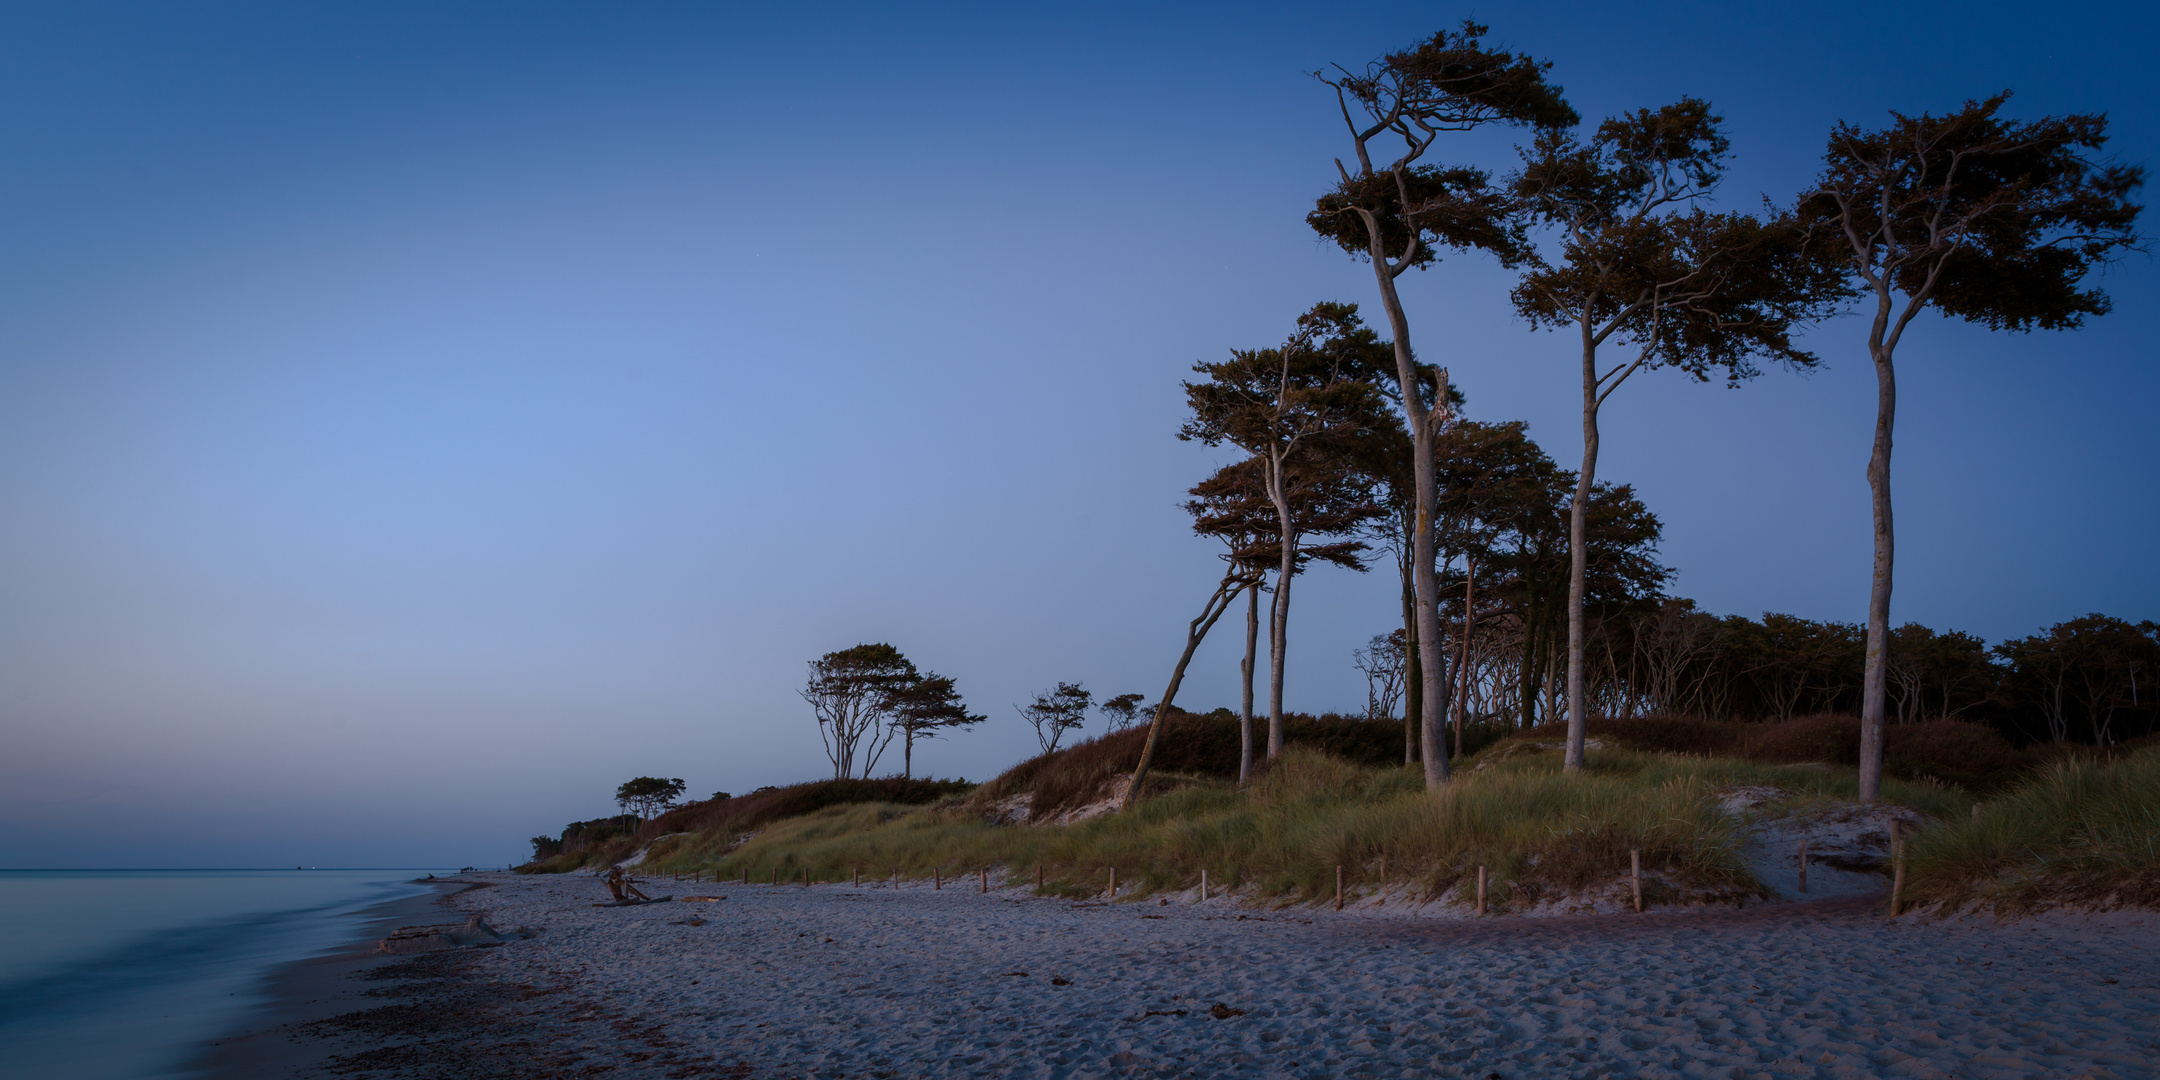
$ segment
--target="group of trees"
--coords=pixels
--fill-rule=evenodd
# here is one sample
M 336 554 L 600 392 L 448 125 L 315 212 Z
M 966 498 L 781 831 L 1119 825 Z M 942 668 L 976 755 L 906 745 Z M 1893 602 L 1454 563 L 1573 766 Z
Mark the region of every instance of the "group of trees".
M 951 677 L 921 671 L 892 645 L 878 642 L 831 652 L 810 662 L 807 682 L 799 693 L 811 707 L 835 777 L 840 780 L 869 777 L 889 747 L 897 741 L 902 749 L 902 777 L 912 777 L 913 743 L 983 722 L 986 716 L 969 713 Z M 1095 704 L 1093 693 L 1078 683 L 1061 682 L 1015 710 L 1035 729 L 1043 754 L 1054 752 L 1066 733 L 1082 728 L 1091 705 L 1101 712 L 1113 732 L 1132 724 L 1142 710 L 1142 694 L 1126 692 Z
M 1741 213 L 1710 210 L 1732 150 L 1722 117 L 1697 97 L 1617 112 L 1587 129 L 1542 60 L 1486 43 L 1487 28 L 1468 22 L 1363 65 L 1314 73 L 1338 104 L 1350 153 L 1305 218 L 1320 238 L 1370 265 L 1387 335 L 1366 324 L 1356 303 L 1319 302 L 1297 317 L 1283 342 L 1194 365 L 1180 437 L 1242 453 L 1189 492 L 1194 531 L 1220 542 L 1223 573 L 1194 619 L 1151 721 L 1126 802 L 1136 799 L 1192 656 L 1218 621 L 1244 600 L 1240 778 L 1282 750 L 1292 583 L 1316 563 L 1364 572 L 1384 552 L 1401 578 L 1401 626 L 1358 653 L 1376 716 L 1402 706 L 1406 762 L 1422 762 L 1428 786 L 1448 780 L 1447 730 L 1472 722 L 1567 722 L 1567 768 L 1580 769 L 1588 716 L 1660 710 L 1749 717 L 1838 707 L 1861 714 L 1861 797 L 1877 794 L 1884 723 L 1989 708 L 2038 710 L 2050 738 L 2106 737 L 2150 700 L 2151 630 L 2093 616 L 1990 650 L 1972 636 L 1890 625 L 1894 533 L 1890 489 L 1896 348 L 1925 309 L 2002 330 L 2069 329 L 2109 309 L 2087 272 L 2133 246 L 2143 168 L 2098 160 L 2107 135 L 2104 115 L 2008 119 L 2002 93 L 1944 115 L 1896 113 L 1878 130 L 1840 123 L 1829 134 L 1821 170 L 1790 202 Z M 1600 417 L 1612 395 L 1639 373 L 1663 369 L 1738 386 L 1772 365 L 1807 370 L 1821 360 L 1793 343 L 1801 328 L 1853 307 L 1868 316 L 1864 347 L 1878 378 L 1877 422 L 1868 470 L 1876 552 L 1863 624 L 1710 617 L 1662 593 L 1671 572 L 1655 560 L 1661 524 L 1629 487 L 1601 481 Z M 1449 257 L 1484 253 L 1515 276 L 1512 307 L 1534 329 L 1567 330 L 1578 373 L 1583 456 L 1572 470 L 1550 459 L 1517 423 L 1470 420 L 1445 367 L 1419 359 L 1398 279 Z M 880 643 L 814 660 L 806 690 L 838 779 L 868 774 L 896 738 L 910 775 L 913 740 L 975 723 L 951 684 Z M 1020 708 L 1047 754 L 1082 723 L 1093 695 L 1062 682 Z M 1493 126 L 1528 131 L 1507 174 L 1444 159 L 1445 136 Z M 1142 696 L 1126 693 L 1101 705 L 1114 730 L 1137 720 Z M 1262 627 L 1267 641 L 1266 729 L 1254 729 Z
M 1785 720 L 1805 714 L 1858 714 L 1866 684 L 1865 626 L 1766 612 L 1760 619 L 1709 615 L 1682 598 L 1648 597 L 1593 609 L 1586 635 L 1585 696 L 1590 714 L 1619 717 L 1662 714 L 1733 719 Z M 2160 668 L 2160 622 L 2137 624 L 2095 613 L 1992 647 L 1975 635 L 1905 623 L 1890 634 L 1887 683 L 1889 723 L 1954 719 L 1988 723 L 2019 741 L 2087 741 L 2102 745 L 2160 730 L 2160 699 L 2154 693 L 2154 671 Z M 1560 653 L 1550 638 L 1541 646 L 1506 602 L 1479 615 L 1462 657 L 1460 714 L 1471 723 L 1523 727 L 1563 718 L 1565 704 L 1552 678 Z M 1370 717 L 1391 717 L 1390 678 L 1403 664 L 1400 632 L 1358 651 L 1356 663 L 1367 674 Z
M 1248 601 L 1242 718 L 1250 770 L 1261 595 L 1268 603 L 1268 756 L 1280 753 L 1291 584 L 1315 560 L 1362 571 L 1375 547 L 1391 552 L 1402 578 L 1403 628 L 1364 651 L 1375 707 L 1402 694 L 1407 758 L 1422 759 L 1428 786 L 1447 780 L 1446 723 L 1505 699 L 1519 720 L 1566 719 L 1569 769 L 1582 766 L 1586 717 L 1645 697 L 1658 669 L 1663 694 L 1682 676 L 1639 655 L 1658 634 L 1665 569 L 1653 561 L 1659 522 L 1627 488 L 1599 482 L 1601 409 L 1635 373 L 1663 368 L 1738 386 L 1769 364 L 1806 369 L 1819 359 L 1792 344 L 1795 331 L 1856 304 L 1869 316 L 1865 348 L 1878 377 L 1878 420 L 1868 473 L 1877 543 L 1865 626 L 1832 631 L 1779 616 L 1726 628 L 1719 642 L 1778 638 L 1777 656 L 1859 655 L 1851 702 L 1862 717 L 1861 796 L 1876 795 L 1887 702 L 1917 716 L 1928 680 L 1912 671 L 1971 651 L 1956 634 L 1926 639 L 1889 627 L 1893 533 L 1889 482 L 1896 348 L 1918 313 L 1931 308 L 1996 329 L 2069 329 L 2109 308 L 2105 294 L 2083 283 L 2092 267 L 2133 246 L 2142 168 L 2095 160 L 2106 139 L 2104 115 L 2009 120 L 2002 93 L 1943 116 L 1894 114 L 1880 130 L 1840 124 L 1830 134 L 1820 174 L 1789 204 L 1746 214 L 1708 210 L 1731 150 L 1721 116 L 1699 98 L 1617 113 L 1586 132 L 1543 61 L 1485 43 L 1486 28 L 1468 22 L 1363 66 L 1315 73 L 1336 98 L 1352 152 L 1305 220 L 1323 238 L 1370 265 L 1390 337 L 1365 327 L 1354 304 L 1315 304 L 1282 344 L 1195 366 L 1183 436 L 1246 454 L 1191 489 L 1195 531 L 1223 542 L 1224 574 L 1189 631 L 1131 787 L 1137 798 L 1162 723 L 1199 641 L 1241 595 Z M 1445 369 L 1418 359 L 1397 279 L 1448 256 L 1479 252 L 1517 274 L 1513 306 L 1532 327 L 1571 330 L 1579 363 L 1583 453 L 1578 469 L 1562 469 L 1526 438 L 1521 425 L 1468 421 Z M 1696 706 L 1790 711 L 1828 685 L 1808 660 L 1695 679 Z M 1498 124 L 1533 132 L 1509 175 L 1441 160 L 1442 136 Z
M 811 706 L 836 780 L 870 776 L 886 749 L 897 739 L 903 750 L 903 776 L 912 777 L 912 752 L 915 741 L 982 722 L 986 717 L 968 713 L 952 678 L 919 670 L 892 645 L 878 642 L 832 652 L 810 662 L 809 677 L 801 695 Z

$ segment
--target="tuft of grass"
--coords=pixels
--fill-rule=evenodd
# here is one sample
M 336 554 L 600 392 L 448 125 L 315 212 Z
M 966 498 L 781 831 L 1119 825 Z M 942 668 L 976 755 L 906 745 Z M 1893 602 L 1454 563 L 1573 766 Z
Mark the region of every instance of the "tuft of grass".
M 1908 851 L 1908 885 L 1915 900 L 1938 905 L 1946 915 L 1973 905 L 2003 917 L 2065 905 L 2103 910 L 2120 907 L 2160 908 L 2160 745 L 2107 760 L 2064 760 L 2053 764 L 2030 782 L 1983 806 L 1978 817 L 1951 815 L 1946 825 L 1915 837 Z
M 1488 867 L 1491 905 L 1510 911 L 1626 878 L 1631 850 L 1643 851 L 1647 900 L 1740 899 L 1765 893 L 1744 862 L 1740 827 L 1714 805 L 1716 789 L 1736 783 L 1777 785 L 1801 800 L 1851 797 L 1853 776 L 1822 768 L 1664 755 L 1616 749 L 1592 751 L 1584 775 L 1563 776 L 1557 751 L 1508 752 L 1505 747 L 1472 758 L 1491 763 L 1428 795 L 1416 770 L 1368 767 L 1315 751 L 1292 749 L 1240 792 L 1224 781 L 1192 776 L 1179 789 L 1147 798 L 1132 814 L 1108 815 L 1062 827 L 995 825 L 978 801 L 955 798 L 925 808 L 869 803 L 836 807 L 773 823 L 737 847 L 698 837 L 662 841 L 648 858 L 660 872 L 700 870 L 754 879 L 845 880 L 858 869 L 866 878 L 957 876 L 1000 866 L 1014 884 L 1033 884 L 1037 866 L 1045 870 L 1047 894 L 1098 895 L 1115 867 L 1123 897 L 1190 888 L 1204 868 L 1215 882 L 1285 903 L 1330 898 L 1338 864 L 1361 892 L 1383 884 L 1429 899 L 1472 897 L 1477 866 Z M 1886 796 L 1935 814 L 1968 805 L 1970 798 L 1935 784 L 1890 784 Z

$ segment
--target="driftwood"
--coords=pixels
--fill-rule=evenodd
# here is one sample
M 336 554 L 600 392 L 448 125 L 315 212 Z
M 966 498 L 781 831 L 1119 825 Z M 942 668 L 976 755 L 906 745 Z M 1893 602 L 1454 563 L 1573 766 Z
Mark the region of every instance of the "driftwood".
M 501 943 L 508 938 L 485 923 L 480 915 L 474 914 L 464 925 L 452 924 L 401 927 L 377 944 L 377 952 L 398 955 L 403 955 L 445 951 L 466 947 Z

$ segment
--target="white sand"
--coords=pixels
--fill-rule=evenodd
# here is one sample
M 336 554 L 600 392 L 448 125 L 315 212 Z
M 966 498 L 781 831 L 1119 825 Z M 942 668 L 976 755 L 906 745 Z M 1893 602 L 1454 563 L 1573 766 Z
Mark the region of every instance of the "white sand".
M 1762 1077 L 2160 1077 L 2160 918 L 2053 919 L 2006 925 L 1884 917 L 1874 898 L 1750 905 L 1744 910 L 1482 920 L 1349 917 L 1325 910 L 1260 911 L 1227 902 L 1080 904 L 1009 891 L 980 895 L 972 878 L 946 888 L 648 884 L 654 894 L 725 894 L 722 903 L 591 908 L 604 890 L 591 878 L 477 875 L 498 885 L 456 898 L 500 927 L 533 926 L 540 934 L 473 954 L 481 977 L 533 988 L 523 1020 L 565 1075 L 611 1067 L 610 1076 L 839 1076 Z M 1219 1020 L 1207 1011 L 1218 1001 L 1246 1014 Z

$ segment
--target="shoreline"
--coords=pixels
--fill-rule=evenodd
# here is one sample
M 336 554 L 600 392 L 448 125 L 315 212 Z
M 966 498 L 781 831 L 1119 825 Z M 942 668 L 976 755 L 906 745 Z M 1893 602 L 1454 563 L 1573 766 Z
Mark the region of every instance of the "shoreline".
M 430 892 L 384 901 L 366 908 L 354 936 L 330 952 L 287 962 L 269 971 L 261 986 L 262 1000 L 228 1030 L 199 1045 L 183 1064 L 184 1074 L 202 1080 L 278 1080 L 327 1065 L 342 1048 L 309 1028 L 380 1005 L 368 995 L 367 974 L 403 958 L 375 952 L 376 943 L 401 926 L 462 920 L 463 914 L 448 906 L 453 897 L 484 886 L 461 876 L 432 881 Z
M 2038 917 L 2002 924 L 1974 918 L 1883 917 L 1873 895 L 1623 914 L 1441 918 L 1156 897 L 1112 902 L 1031 896 L 1032 888 L 759 884 L 692 887 L 712 901 L 615 908 L 585 876 L 483 874 L 445 880 L 454 889 L 386 905 L 369 931 L 484 914 L 510 941 L 404 958 L 351 950 L 291 966 L 273 982 L 279 1001 L 215 1048 L 212 1080 L 515 1078 L 605 1074 L 622 1078 L 781 1076 L 1269 1077 L 1778 1075 L 1840 1080 L 1858 1075 L 2147 1077 L 2160 1043 L 2160 913 Z

